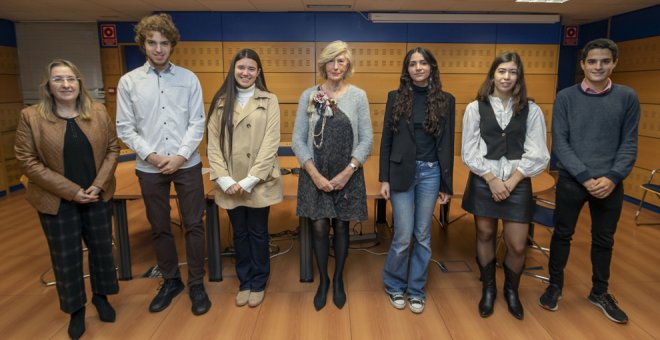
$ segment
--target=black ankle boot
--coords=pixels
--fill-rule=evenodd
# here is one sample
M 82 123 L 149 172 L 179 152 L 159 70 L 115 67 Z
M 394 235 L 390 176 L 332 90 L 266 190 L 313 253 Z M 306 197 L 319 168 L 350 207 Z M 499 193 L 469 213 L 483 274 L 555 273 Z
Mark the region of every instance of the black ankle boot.
M 327 278 L 326 280 L 320 279 L 320 283 L 317 289 L 317 291 L 314 297 L 314 305 L 316 310 L 318 311 L 322 309 L 326 304 L 327 297 L 327 293 L 329 288 L 329 281 Z
M 495 259 L 491 260 L 487 265 L 482 267 L 478 257 L 477 259 L 477 263 L 479 267 L 481 275 L 480 276 L 480 280 L 482 283 L 482 296 L 479 303 L 479 312 L 481 317 L 485 318 L 493 314 L 494 307 L 494 303 L 496 296 L 497 289 L 496 288 L 496 281 L 495 277 L 496 271 L 496 266 Z
M 71 317 L 70 322 L 68 328 L 68 334 L 71 338 L 75 340 L 80 338 L 84 334 L 85 330 L 85 325 L 84 321 L 85 317 L 85 307 L 83 307 L 78 310 L 72 313 L 71 312 Z
M 519 299 L 518 289 L 521 275 L 522 271 L 517 273 L 509 269 L 504 263 L 505 279 L 503 292 L 507 302 L 509 312 L 515 317 L 520 320 L 524 319 L 524 314 L 523 307 Z
M 333 280 L 333 301 L 336 306 L 340 309 L 343 307 L 346 301 L 346 294 L 344 288 L 343 278 L 341 276 L 339 277 L 335 277 Z
M 96 308 L 99 315 L 100 320 L 104 322 L 114 322 L 116 318 L 116 313 L 112 306 L 108 302 L 107 296 L 94 294 L 92 298 L 92 303 Z

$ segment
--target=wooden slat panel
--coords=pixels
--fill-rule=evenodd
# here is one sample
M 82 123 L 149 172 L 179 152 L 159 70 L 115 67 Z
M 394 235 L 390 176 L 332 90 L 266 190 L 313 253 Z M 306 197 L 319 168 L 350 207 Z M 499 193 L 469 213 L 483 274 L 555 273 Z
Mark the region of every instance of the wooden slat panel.
M 21 103 L 5 103 L 0 105 L 0 132 L 11 131 L 16 129 L 20 115 L 20 111 L 23 109 L 24 105 Z
M 267 74 L 267 84 L 270 91 L 276 94 L 280 103 L 297 104 L 301 94 L 306 89 L 314 85 L 314 73 L 276 73 L 272 72 Z
M 455 106 L 455 132 L 462 132 L 462 128 L 465 111 L 468 104 L 466 103 L 457 103 Z
M 280 141 L 281 143 L 284 142 L 290 143 L 292 139 L 292 134 L 290 133 L 281 133 L 280 137 Z
M 537 103 L 540 107 L 543 113 L 547 131 L 549 133 L 551 132 L 552 118 L 552 114 L 553 104 L 543 103 Z
M 20 184 L 20 178 L 22 175 L 22 171 L 17 160 L 14 158 L 9 159 L 5 159 L 6 176 L 7 186 L 10 187 Z
M 108 88 L 115 88 L 115 90 L 118 86 L 118 83 L 121 77 L 120 75 L 105 75 L 104 73 L 103 80 L 105 92 L 105 98 L 106 102 L 116 102 L 116 92 L 113 94 L 109 93 Z
M 218 73 L 224 71 L 223 66 L 222 42 L 199 42 L 187 41 L 185 42 L 179 42 L 175 48 L 171 58 L 172 62 L 177 65 L 181 66 L 197 73 L 204 72 Z
M 638 149 L 637 160 L 634 166 L 650 170 L 656 168 L 660 168 L 660 139 L 651 137 L 639 136 L 638 141 Z
M 474 100 L 479 87 L 485 78 L 485 73 L 483 74 L 447 74 L 441 75 L 441 80 L 443 84 L 443 90 L 449 92 L 455 96 L 456 102 L 465 104 Z
M 296 115 L 298 106 L 297 104 L 280 104 L 280 130 L 281 134 L 292 134 L 294 128 Z
M 639 186 L 642 184 L 648 182 L 650 175 L 651 171 L 650 170 L 634 167 L 633 168 L 630 174 L 624 181 L 624 191 L 625 195 L 641 200 L 644 190 Z M 653 194 L 647 194 L 645 202 L 652 204 L 656 206 L 660 206 L 660 200 Z M 654 183 L 660 183 L 660 174 L 655 176 Z
M 525 76 L 528 90 L 528 96 L 534 99 L 538 103 L 542 103 L 546 104 L 554 102 L 556 91 L 556 87 L 557 75 L 552 75 L 533 74 Z
M 259 54 L 268 84 L 270 72 L 315 72 L 315 63 L 316 57 L 314 53 L 314 42 L 223 42 L 224 70 L 228 70 L 235 55 L 240 49 L 247 48 L 253 49 Z
M 7 174 L 6 167 L 3 161 L 1 159 L 0 162 L 0 192 L 7 191 L 8 188 L 7 183 Z
M 122 67 L 120 54 L 121 48 L 101 48 L 100 51 L 102 71 L 104 76 L 109 75 L 122 75 Z
M 641 114 L 638 134 L 641 136 L 660 138 L 660 105 L 656 104 L 641 104 Z
M 496 47 L 496 56 L 506 51 L 513 51 L 518 53 L 521 57 L 524 67 L 525 74 L 557 74 L 559 54 L 559 45 L 539 44 L 498 44 Z
M 7 160 L 15 157 L 14 148 L 16 133 L 15 131 L 4 132 L 0 133 L 0 137 L 1 151 L 2 159 Z
M 381 143 L 382 133 L 378 132 L 379 133 L 374 132 L 373 137 L 373 142 L 372 149 L 370 155 L 375 156 L 379 156 L 380 154 L 380 147 Z
M 613 82 L 627 85 L 633 88 L 637 93 L 640 103 L 645 103 L 660 104 L 660 91 L 658 91 L 658 84 L 660 84 L 660 70 L 656 70 L 652 71 L 617 72 L 613 73 L 612 78 Z
M 381 43 L 359 42 L 347 42 L 353 55 L 354 67 L 356 73 L 393 73 L 400 74 L 401 70 L 401 64 L 407 51 L 405 43 Z M 321 52 L 328 44 L 328 42 L 316 42 L 316 53 L 317 59 Z
M 6 74 L 0 74 L 0 103 L 17 103 L 22 102 L 21 83 L 18 75 Z
M 615 71 L 631 71 L 652 70 L 656 70 L 660 69 L 660 36 L 653 37 L 626 41 L 617 43 L 619 51 L 619 58 Z
M 456 134 L 455 132 L 454 143 L 454 155 L 457 156 L 461 156 L 462 144 L 462 133 L 458 132 Z
M 383 129 L 384 119 L 386 104 L 370 104 L 370 111 L 372 127 L 374 133 L 381 133 Z
M 444 84 L 443 74 L 458 74 L 463 73 L 482 74 L 486 74 L 494 57 L 495 44 L 458 44 L 436 43 L 408 43 L 408 49 L 420 46 L 425 48 L 431 51 L 437 60 L 441 75 L 441 80 Z
M 387 102 L 387 96 L 388 92 L 397 88 L 399 84 L 399 74 L 391 73 L 355 73 L 349 80 L 349 82 L 362 89 L 367 92 L 369 102 L 373 104 L 375 103 L 379 103 L 383 104 Z
M 5 46 L 0 46 L 0 74 L 20 74 L 18 59 L 17 48 L 13 47 Z
M 204 103 L 209 103 L 212 101 L 213 97 L 217 91 L 220 87 L 225 78 L 225 74 L 220 72 L 216 73 L 207 73 L 197 72 L 196 75 L 200 82 L 202 89 L 203 95 L 203 99 Z

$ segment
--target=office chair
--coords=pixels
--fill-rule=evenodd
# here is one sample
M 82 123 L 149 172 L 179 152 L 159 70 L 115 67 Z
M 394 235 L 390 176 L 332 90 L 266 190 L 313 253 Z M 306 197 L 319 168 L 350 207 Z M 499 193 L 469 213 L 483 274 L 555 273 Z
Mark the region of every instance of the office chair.
M 636 225 L 659 225 L 660 222 L 652 222 L 640 223 L 638 219 L 642 208 L 645 202 L 646 196 L 649 192 L 656 195 L 656 197 L 660 198 L 660 184 L 654 184 L 653 182 L 654 176 L 660 169 L 653 169 L 647 182 L 640 185 L 643 190 L 643 195 L 637 210 L 635 214 L 635 218 L 634 218 Z

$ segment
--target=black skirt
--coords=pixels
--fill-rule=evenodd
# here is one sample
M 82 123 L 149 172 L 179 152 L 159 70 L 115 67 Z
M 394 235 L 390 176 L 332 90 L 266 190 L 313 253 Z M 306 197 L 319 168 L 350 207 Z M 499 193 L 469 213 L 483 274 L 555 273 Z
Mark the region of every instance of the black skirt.
M 532 195 L 531 181 L 529 177 L 521 180 L 507 199 L 503 201 L 497 202 L 493 199 L 488 183 L 481 177 L 470 173 L 463 198 L 462 203 L 462 208 L 466 211 L 480 217 L 488 217 L 510 221 L 530 224 L 534 206 Z

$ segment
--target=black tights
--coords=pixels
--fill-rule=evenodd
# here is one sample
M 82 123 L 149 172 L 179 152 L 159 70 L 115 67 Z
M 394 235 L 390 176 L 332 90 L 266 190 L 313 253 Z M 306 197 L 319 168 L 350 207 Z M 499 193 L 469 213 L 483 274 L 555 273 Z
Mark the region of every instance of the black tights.
M 507 251 L 504 262 L 508 268 L 517 273 L 521 272 L 523 268 L 525 260 L 525 254 L 527 243 L 527 238 L 529 225 L 525 223 L 514 222 L 510 221 L 503 221 L 504 226 L 503 231 L 504 235 L 503 238 L 507 247 Z M 495 257 L 495 247 L 498 227 L 497 220 L 492 218 L 475 216 L 476 234 L 476 243 L 477 255 L 481 266 L 485 266 L 491 262 Z
M 320 283 L 323 284 L 329 281 L 328 273 L 329 241 L 330 219 L 326 219 L 312 220 L 313 250 L 315 255 L 320 277 Z M 333 242 L 334 248 L 335 265 L 334 282 L 343 280 L 343 270 L 348 253 L 349 237 L 349 221 L 343 221 L 332 218 L 332 225 L 334 232 Z

